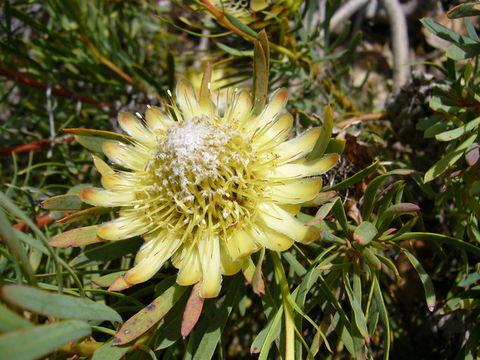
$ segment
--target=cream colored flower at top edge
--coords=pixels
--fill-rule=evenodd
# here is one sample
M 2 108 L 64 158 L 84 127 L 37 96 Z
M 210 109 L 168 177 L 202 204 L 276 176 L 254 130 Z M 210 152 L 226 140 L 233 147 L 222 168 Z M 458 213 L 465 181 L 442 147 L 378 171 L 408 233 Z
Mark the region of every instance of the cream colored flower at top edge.
M 94 163 L 101 174 L 103 188 L 85 188 L 80 195 L 83 201 L 96 206 L 121 207 L 118 218 L 100 225 L 96 234 L 101 238 L 114 241 L 141 235 L 145 241 L 137 253 L 134 266 L 112 284 L 109 290 L 121 290 L 150 279 L 169 259 L 178 270 L 177 283 L 185 286 L 201 282 L 200 295 L 206 298 L 218 296 L 223 276 L 237 273 L 251 254 L 263 248 L 279 251 L 287 250 L 295 241 L 307 243 L 318 238 L 318 233 L 295 218 L 301 204 L 314 198 L 321 188 L 321 179 L 316 176 L 330 169 L 338 159 L 338 155 L 326 156 L 317 160 L 306 161 L 305 157 L 314 147 L 321 131 L 316 127 L 295 138 L 288 139 L 293 119 L 289 113 L 282 113 L 287 100 L 287 92 L 284 88 L 276 91 L 259 116 L 253 113 L 252 99 L 247 91 L 230 91 L 226 110 L 220 114 L 209 95 L 198 98 L 189 82 L 180 81 L 176 89 L 176 103 L 172 101 L 172 115 L 155 107 L 147 107 L 144 120 L 127 113 L 119 113 L 118 120 L 120 125 L 133 139 L 130 144 L 114 141 L 105 142 L 103 151 L 109 160 L 118 167 L 113 169 L 98 157 L 94 157 Z

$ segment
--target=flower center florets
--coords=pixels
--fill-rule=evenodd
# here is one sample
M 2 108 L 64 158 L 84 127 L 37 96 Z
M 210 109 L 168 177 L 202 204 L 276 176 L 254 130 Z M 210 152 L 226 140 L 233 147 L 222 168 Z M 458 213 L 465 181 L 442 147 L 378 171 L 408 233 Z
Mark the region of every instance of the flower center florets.
M 154 157 L 146 167 L 152 178 L 151 198 L 156 200 L 154 206 L 162 206 L 167 202 L 176 208 L 174 217 L 181 217 L 185 223 L 194 223 L 201 227 L 205 222 L 205 218 L 210 219 L 212 223 L 207 226 L 218 226 L 225 229 L 238 221 L 240 217 L 248 215 L 253 206 L 252 199 L 258 190 L 252 182 L 249 166 L 254 159 L 254 155 L 246 138 L 229 123 L 225 124 L 216 122 L 204 116 L 200 116 L 190 120 L 181 122 L 169 128 L 164 135 L 157 140 L 157 149 Z

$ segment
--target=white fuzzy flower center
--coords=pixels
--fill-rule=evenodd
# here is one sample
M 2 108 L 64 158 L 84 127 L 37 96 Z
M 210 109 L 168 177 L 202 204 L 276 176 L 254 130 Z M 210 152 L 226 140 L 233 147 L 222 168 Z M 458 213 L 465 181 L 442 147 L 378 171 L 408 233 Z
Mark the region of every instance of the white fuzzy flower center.
M 192 231 L 197 232 L 207 228 L 211 231 L 226 230 L 241 219 L 252 215 L 257 195 L 261 191 L 248 166 L 256 159 L 249 142 L 230 124 L 218 124 L 203 116 L 179 123 L 168 129 L 165 134 L 158 139 L 155 156 L 148 164 L 147 171 L 151 176 L 150 204 L 147 213 L 153 223 L 157 223 L 165 218 L 166 213 L 157 209 L 165 208 L 165 204 L 171 204 L 168 218 L 193 226 Z

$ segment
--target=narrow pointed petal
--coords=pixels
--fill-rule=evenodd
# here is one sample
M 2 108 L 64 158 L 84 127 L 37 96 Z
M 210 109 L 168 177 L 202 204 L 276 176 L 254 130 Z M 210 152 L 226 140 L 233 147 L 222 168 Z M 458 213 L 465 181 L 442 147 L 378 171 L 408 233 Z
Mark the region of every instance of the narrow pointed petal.
M 92 155 L 92 156 L 94 163 L 95 166 L 98 172 L 103 176 L 114 174 L 114 170 L 106 163 L 101 159 L 98 157 L 94 155 Z
M 217 296 L 220 291 L 222 279 L 221 272 L 222 274 L 222 267 L 220 257 L 220 250 L 219 239 L 215 236 L 209 236 L 202 239 L 198 242 L 198 251 L 201 258 L 202 275 L 202 279 L 200 292 L 200 296 L 204 298 L 209 298 Z
M 282 115 L 276 119 L 266 124 L 264 128 L 260 129 L 255 133 L 253 137 L 253 141 L 257 148 L 264 146 L 272 146 L 272 144 L 278 144 L 283 142 L 287 137 L 292 127 L 293 123 L 293 116 L 288 113 Z
M 275 119 L 278 115 L 284 108 L 288 98 L 288 91 L 284 88 L 283 88 L 276 91 L 272 96 L 269 102 L 266 106 L 262 113 L 256 118 L 251 121 L 250 124 L 245 124 L 249 132 L 253 132 L 257 129 L 263 128 L 266 124 Z
M 275 185 L 271 187 L 270 198 L 277 201 L 285 203 L 296 204 L 305 202 L 313 199 L 319 192 L 322 186 L 322 182 L 321 178 L 307 178 L 305 179 L 296 180 L 283 184 Z
M 145 116 L 148 128 L 155 133 L 161 131 L 165 131 L 175 123 L 168 114 L 158 107 L 154 106 L 149 106 L 146 111 Z
M 144 282 L 153 277 L 156 273 L 174 253 L 177 250 L 181 243 L 180 239 L 173 237 L 156 240 L 154 248 L 137 264 L 124 275 L 125 281 L 130 284 L 136 284 Z
M 254 235 L 255 241 L 257 241 L 261 246 L 274 251 L 283 251 L 289 249 L 293 245 L 294 241 L 292 238 L 274 230 L 265 225 L 261 224 L 257 224 L 257 226 L 253 228 L 252 232 Z
M 79 195 L 82 200 L 83 201 L 91 205 L 98 206 L 110 207 L 121 206 L 126 206 L 130 205 L 135 199 L 135 194 L 132 192 L 120 192 L 107 190 L 96 188 L 86 188 L 81 190 Z
M 103 151 L 108 158 L 113 162 L 121 166 L 138 171 L 143 171 L 149 158 L 148 152 L 144 151 L 140 151 L 140 148 L 115 141 L 110 141 L 103 144 Z
M 108 291 L 122 291 L 129 288 L 133 286 L 135 284 L 130 284 L 125 281 L 124 276 L 125 275 L 120 275 L 122 276 L 117 277 L 111 284 L 108 289 Z
M 118 172 L 113 174 L 103 176 L 101 180 L 104 187 L 109 190 L 120 191 L 129 191 L 133 193 L 141 189 L 141 186 L 146 184 L 139 184 L 138 180 L 132 172 L 132 174 L 128 173 L 122 173 Z
M 227 251 L 224 246 L 220 246 L 221 259 L 222 269 L 222 273 L 225 275 L 233 275 L 237 273 L 242 267 L 244 262 L 242 259 L 236 260 L 234 261 L 229 255 Z
M 194 245 L 187 252 L 183 260 L 179 265 L 179 270 L 176 281 L 178 285 L 187 286 L 192 285 L 198 282 L 202 277 L 202 269 L 197 249 Z
M 200 106 L 198 102 L 192 85 L 188 82 L 184 80 L 180 80 L 176 88 L 176 98 L 181 111 L 183 115 L 183 118 L 186 122 L 194 117 L 202 114 Z
M 238 230 L 232 234 L 232 238 L 225 240 L 225 246 L 228 253 L 230 257 L 234 260 L 246 257 L 258 250 L 257 246 L 253 240 L 252 235 L 250 231 L 242 230 Z
M 282 204 L 280 203 L 276 205 L 288 213 L 294 216 L 298 214 L 300 211 L 302 206 L 299 204 Z
M 120 217 L 118 218 L 100 225 L 97 231 L 97 235 L 102 238 L 106 240 L 120 240 L 144 234 L 148 230 L 146 225 L 144 221 L 131 217 Z
M 322 174 L 329 170 L 334 166 L 335 166 L 339 158 L 339 154 L 327 154 L 321 158 L 313 160 L 300 163 L 289 163 L 281 165 L 275 168 L 271 173 L 267 175 L 273 180 L 286 180 L 299 178 L 311 176 L 317 176 Z
M 264 221 L 265 225 L 274 230 L 289 237 L 295 241 L 307 243 L 316 240 L 319 236 L 318 232 L 314 230 L 314 228 L 306 226 L 301 222 L 287 212 L 276 205 L 271 203 L 262 203 L 258 206 L 260 210 L 259 214 L 260 218 Z
M 153 135 L 140 121 L 137 117 L 129 113 L 125 112 L 120 112 L 118 115 L 118 122 L 121 128 L 128 134 L 134 138 L 138 141 L 149 146 L 153 146 L 155 142 L 155 139 Z
M 295 160 L 303 157 L 310 153 L 314 147 L 317 141 L 320 134 L 320 128 L 314 128 L 307 131 L 303 134 L 292 139 L 288 141 L 284 142 L 274 149 L 274 153 L 278 155 L 279 162 L 287 162 Z
M 250 96 L 247 91 L 240 91 L 236 96 L 234 101 L 232 105 L 226 112 L 224 117 L 225 121 L 234 122 L 239 121 L 241 124 L 249 120 L 246 119 L 250 119 L 252 112 L 252 100 Z
M 150 239 L 143 244 L 137 252 L 137 253 L 135 257 L 135 263 L 139 263 L 151 253 L 157 243 L 156 239 Z M 159 232 L 155 232 L 155 237 L 159 237 Z M 166 235 L 162 233 L 162 235 L 161 233 L 162 238 Z

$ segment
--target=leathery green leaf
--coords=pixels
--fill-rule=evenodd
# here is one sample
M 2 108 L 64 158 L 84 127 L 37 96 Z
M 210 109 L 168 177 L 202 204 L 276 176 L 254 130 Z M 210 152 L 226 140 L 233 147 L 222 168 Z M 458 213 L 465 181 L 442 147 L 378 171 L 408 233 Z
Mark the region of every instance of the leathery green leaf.
M 197 327 L 192 334 L 188 346 L 191 349 L 195 349 L 192 359 L 195 360 L 202 360 L 211 359 L 214 354 L 229 316 L 238 298 L 241 286 L 238 286 L 239 276 L 233 277 L 226 288 L 226 297 L 218 308 L 214 306 L 214 315 L 210 317 L 206 316 L 198 323 Z
M 63 248 L 68 247 L 77 247 L 104 241 L 96 235 L 98 225 L 79 228 L 73 229 L 62 233 L 55 236 L 49 241 L 49 245 L 55 247 L 59 247 Z
M 432 281 L 430 277 L 416 257 L 404 248 L 401 249 L 417 272 L 424 288 L 426 301 L 429 310 L 434 311 L 436 303 L 436 298 L 434 289 Z
M 390 338 L 391 336 L 389 319 L 387 310 L 384 302 L 383 297 L 378 280 L 377 276 L 374 276 L 372 281 L 373 283 L 373 295 L 378 311 L 381 322 L 383 326 L 383 334 L 384 352 L 383 359 L 388 360 L 390 351 Z
M 180 298 L 188 287 L 181 286 L 174 283 L 158 297 L 153 301 L 149 305 L 127 320 L 116 334 L 114 341 L 114 345 L 123 345 L 139 337 L 162 319 Z
M 377 234 L 377 230 L 375 226 L 371 223 L 367 221 L 364 221 L 355 229 L 353 235 L 353 239 L 363 246 L 367 245 L 369 243 L 374 239 Z
M 379 161 L 377 161 L 370 165 L 366 168 L 358 172 L 352 176 L 333 186 L 329 188 L 324 190 L 324 191 L 329 190 L 341 190 L 359 182 L 378 169 L 379 165 Z
M 344 270 L 343 273 L 343 281 L 348 298 L 353 310 L 354 320 L 356 326 L 366 343 L 370 342 L 370 339 L 367 328 L 365 315 L 361 307 L 360 300 L 356 297 Z
M 89 325 L 83 321 L 71 320 L 40 326 L 27 328 L 7 333 L 0 335 L 0 353 L 3 359 L 14 360 L 33 360 L 44 356 L 52 352 L 61 346 L 90 335 L 92 330 Z
M 45 291 L 34 287 L 23 285 L 6 285 L 0 291 L 2 298 L 9 303 L 29 311 L 47 316 L 51 316 L 63 319 L 107 320 L 119 322 L 123 320 L 116 311 L 107 306 L 85 298 L 81 298 Z
M 16 313 L 4 305 L 0 303 L 0 332 L 12 331 L 15 330 L 28 327 L 33 327 L 33 324 L 26 320 L 21 316 Z
M 125 354 L 129 351 L 130 346 L 113 346 L 113 340 L 110 340 L 102 345 L 100 348 L 95 351 L 91 360 L 118 360 L 122 359 Z
M 331 106 L 327 105 L 325 108 L 323 121 L 321 129 L 320 135 L 314 147 L 310 153 L 306 158 L 310 160 L 316 159 L 322 157 L 330 142 L 332 132 L 333 128 L 333 111 Z
M 280 307 L 277 311 L 274 317 L 270 320 L 268 324 L 255 338 L 250 348 L 250 352 L 253 354 L 261 353 L 259 359 L 267 359 L 272 344 L 280 335 L 282 315 L 283 315 L 283 307 Z
M 472 135 L 453 150 L 449 152 L 441 159 L 430 168 L 426 173 L 424 177 L 424 181 L 425 183 L 429 182 L 439 176 L 443 173 L 451 166 L 457 162 L 461 158 L 465 152 L 469 147 L 475 140 L 477 137 L 476 133 Z
M 82 206 L 83 202 L 77 194 L 64 194 L 62 195 L 54 196 L 48 199 L 44 200 L 41 204 L 44 209 L 51 210 L 80 210 Z
M 436 135 L 435 138 L 439 141 L 450 141 L 459 137 L 477 128 L 480 124 L 480 117 L 478 117 L 464 125 L 455 129 L 444 132 Z

